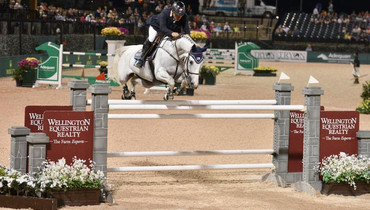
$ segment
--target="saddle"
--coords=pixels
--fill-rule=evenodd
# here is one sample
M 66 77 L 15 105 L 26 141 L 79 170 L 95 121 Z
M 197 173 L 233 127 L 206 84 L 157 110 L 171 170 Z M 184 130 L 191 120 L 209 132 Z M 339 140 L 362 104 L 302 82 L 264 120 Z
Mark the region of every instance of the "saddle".
M 157 36 L 148 50 L 144 56 L 144 60 L 146 61 L 150 61 L 150 62 L 154 59 L 158 48 L 157 47 L 162 40 L 163 36 L 159 36 L 161 35 Z M 140 59 L 142 53 L 142 49 L 141 49 L 137 51 L 134 57 L 136 59 Z
M 150 67 L 151 72 L 153 76 L 155 75 L 154 72 L 154 66 L 153 61 L 155 57 L 158 50 L 158 47 L 164 37 L 162 35 L 158 35 L 155 39 L 144 57 L 144 62 L 148 62 Z M 142 49 L 139 49 L 135 54 L 134 58 L 136 59 L 140 59 L 142 53 Z M 153 77 L 154 79 L 156 78 L 154 77 Z

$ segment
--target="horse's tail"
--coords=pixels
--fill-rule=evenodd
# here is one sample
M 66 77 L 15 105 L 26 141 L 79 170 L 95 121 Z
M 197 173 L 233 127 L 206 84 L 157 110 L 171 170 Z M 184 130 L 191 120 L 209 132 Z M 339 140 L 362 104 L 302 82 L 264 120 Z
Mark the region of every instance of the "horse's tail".
M 118 49 L 116 49 L 112 67 L 111 70 L 110 79 L 118 83 L 120 83 L 118 72 L 118 64 L 122 54 L 128 49 L 128 46 L 125 46 Z

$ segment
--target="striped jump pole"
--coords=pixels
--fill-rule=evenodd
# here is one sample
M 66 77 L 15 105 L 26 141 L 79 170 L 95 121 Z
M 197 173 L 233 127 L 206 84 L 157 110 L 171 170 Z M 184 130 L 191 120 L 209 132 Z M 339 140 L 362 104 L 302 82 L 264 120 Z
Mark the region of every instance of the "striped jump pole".
M 102 66 L 98 65 L 92 65 L 76 64 L 71 64 L 66 63 L 62 64 L 63 67 L 67 67 L 80 68 L 99 68 Z M 107 66 L 107 68 L 110 68 L 110 66 Z
M 83 55 L 98 56 L 115 56 L 115 54 L 103 53 L 86 52 L 75 52 L 67 51 L 63 51 L 63 54 L 66 55 Z

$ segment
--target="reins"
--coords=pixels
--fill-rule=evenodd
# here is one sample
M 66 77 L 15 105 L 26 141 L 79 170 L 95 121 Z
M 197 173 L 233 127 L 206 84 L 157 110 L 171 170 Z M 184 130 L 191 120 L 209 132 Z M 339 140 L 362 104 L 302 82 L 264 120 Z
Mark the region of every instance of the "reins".
M 190 74 L 197 75 L 199 75 L 199 73 L 194 73 L 189 71 L 188 66 L 189 59 L 190 55 L 190 52 L 189 52 L 187 57 L 184 60 L 184 69 L 182 73 L 183 73 L 188 83 L 189 86 L 191 82 Z M 177 79 L 177 75 L 178 69 L 180 62 L 180 57 L 178 53 L 177 44 L 176 46 L 177 39 L 175 39 L 175 47 L 177 58 L 170 53 L 169 51 L 162 47 L 161 46 L 157 48 L 160 48 L 166 52 L 169 56 L 173 58 L 176 62 L 177 63 L 175 73 L 173 78 L 176 79 Z M 165 39 L 165 41 L 168 41 L 168 39 Z

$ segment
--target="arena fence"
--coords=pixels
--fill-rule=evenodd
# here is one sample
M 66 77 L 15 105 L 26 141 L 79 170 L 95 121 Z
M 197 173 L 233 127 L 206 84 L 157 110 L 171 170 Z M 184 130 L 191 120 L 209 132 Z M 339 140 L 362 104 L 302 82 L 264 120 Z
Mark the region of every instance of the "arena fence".
M 95 128 L 106 134 L 108 119 L 114 118 L 118 119 L 147 118 L 221 118 L 266 118 L 274 120 L 274 149 L 265 151 L 272 152 L 273 156 L 273 162 L 260 165 L 264 167 L 271 167 L 273 165 L 277 174 L 285 179 L 288 177 L 290 183 L 301 180 L 301 172 L 289 177 L 286 165 L 289 130 L 289 110 L 305 110 L 305 105 L 290 105 L 291 92 L 293 88 L 290 84 L 284 83 L 275 84 L 273 88 L 275 91 L 275 99 L 267 100 L 199 100 L 150 101 L 130 100 L 126 101 L 118 100 L 108 100 L 109 88 L 103 85 L 95 85 L 90 87 L 89 90 L 92 94 L 91 100 L 86 100 L 86 96 L 82 87 L 79 80 L 69 84 L 71 88 L 71 103 L 75 110 L 86 110 L 86 106 L 91 104 L 91 108 L 96 114 L 95 119 L 98 120 L 101 127 Z M 274 110 L 274 113 L 262 113 L 220 114 L 176 114 L 172 115 L 166 114 L 109 114 L 108 110 L 119 109 L 125 109 L 190 109 L 247 110 Z M 106 154 L 106 157 L 99 160 L 95 160 L 99 169 L 104 171 L 145 170 L 159 170 L 158 167 L 143 169 L 145 168 L 125 168 L 121 167 L 115 168 L 107 168 L 106 164 L 108 157 L 118 156 L 119 154 L 126 155 L 138 154 L 136 153 L 110 153 L 105 150 L 103 151 L 94 151 L 100 154 Z M 161 154 L 172 155 L 189 154 L 196 155 L 195 151 L 181 151 L 157 152 L 153 151 L 148 154 L 139 152 L 140 155 L 163 155 Z M 256 167 L 258 165 L 242 164 L 243 165 L 231 166 L 229 168 L 236 167 L 247 168 Z M 244 150 L 231 151 L 225 153 L 237 153 L 241 151 L 246 154 L 249 154 L 258 151 Z M 226 166 L 204 166 L 203 168 L 212 169 L 216 169 L 225 168 Z M 197 169 L 202 168 L 201 166 L 189 166 L 189 168 L 184 167 L 184 170 Z M 218 151 L 202 151 L 199 153 L 218 154 Z M 173 170 L 178 167 L 177 166 L 161 168 L 164 170 Z M 96 141 L 102 142 L 107 136 L 100 136 Z M 88 84 L 86 84 L 85 90 L 88 88 Z M 309 92 L 306 97 L 310 97 Z
M 128 101 L 118 102 L 117 100 L 109 102 L 107 97 L 111 91 L 108 85 L 99 84 L 91 86 L 85 81 L 75 81 L 68 83 L 71 90 L 71 106 L 68 107 L 74 111 L 63 112 L 59 111 L 44 112 L 45 114 L 66 115 L 63 113 L 69 113 L 67 117 L 75 118 L 78 114 L 88 114 L 90 119 L 94 120 L 93 136 L 87 138 L 93 139 L 92 156 L 96 164 L 96 169 L 105 172 L 124 171 L 183 170 L 257 168 L 274 168 L 272 172 L 265 175 L 263 179 L 283 186 L 287 183 L 293 183 L 296 190 L 312 193 L 317 190 L 321 190 L 322 184 L 313 168 L 319 160 L 320 150 L 319 142 L 321 129 L 320 124 L 320 115 L 326 113 L 321 111 L 320 99 L 323 92 L 320 87 L 305 87 L 302 92 L 305 98 L 305 105 L 290 105 L 291 91 L 295 88 L 287 83 L 278 83 L 273 86 L 275 93 L 275 100 L 235 100 L 177 101 Z M 217 108 L 223 110 L 222 106 L 240 106 L 239 110 L 249 109 L 259 102 L 264 103 L 263 110 L 274 110 L 273 114 L 265 114 L 274 120 L 273 149 L 240 150 L 211 150 L 189 151 L 162 151 L 130 152 L 107 152 L 109 106 L 127 106 L 133 109 L 133 104 L 141 105 L 158 105 L 157 109 L 165 109 L 177 107 L 185 107 L 185 110 L 193 106 L 200 109 Z M 147 166 L 117 167 L 107 168 L 107 157 L 167 156 L 214 155 L 249 155 L 251 154 L 272 154 L 272 163 L 255 164 L 251 163 L 247 164 L 192 165 L 178 166 Z M 11 153 L 10 164 L 11 168 L 23 172 L 28 168 L 33 171 L 38 170 L 40 165 L 46 158 L 46 145 L 50 143 L 49 138 L 45 133 L 31 133 L 28 127 L 14 126 L 8 130 L 11 135 Z M 288 155 L 290 131 L 289 127 L 291 110 L 301 110 L 304 109 L 304 124 L 303 159 L 298 161 L 303 163 L 303 172 L 288 172 Z M 370 131 L 359 131 L 355 134 L 358 141 L 358 155 L 370 156 Z M 92 112 L 84 112 L 87 107 L 86 93 L 87 87 L 92 94 L 91 107 Z M 153 114 L 158 118 L 165 118 L 170 115 Z M 232 118 L 237 116 L 225 114 L 224 118 Z M 199 116 L 178 115 L 180 118 L 184 116 L 194 118 Z M 27 154 L 27 141 L 29 145 L 30 154 Z M 59 151 L 64 155 L 69 151 Z M 154 108 L 152 107 L 140 107 L 144 108 Z M 132 119 L 131 115 L 126 117 Z M 211 116 L 217 118 L 221 116 Z M 354 142 L 357 147 L 357 141 Z

